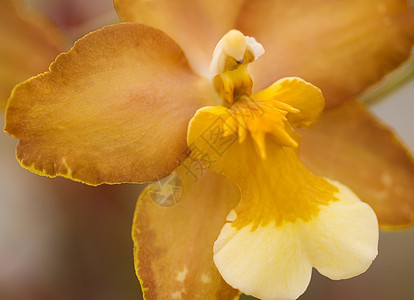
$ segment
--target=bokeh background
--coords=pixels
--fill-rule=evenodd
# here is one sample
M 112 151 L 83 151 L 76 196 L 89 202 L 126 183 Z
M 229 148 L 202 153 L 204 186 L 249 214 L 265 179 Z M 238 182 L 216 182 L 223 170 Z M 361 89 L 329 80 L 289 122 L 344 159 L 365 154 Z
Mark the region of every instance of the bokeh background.
M 99 300 L 140 299 L 139 285 L 134 274 L 130 230 L 135 202 L 142 186 L 134 185 L 103 186 L 95 188 L 60 178 L 54 179 L 37 176 L 21 168 L 15 158 L 16 140 L 1 131 L 0 136 L 0 300 L 38 300 L 95 299 Z M 414 229 L 381 233 L 378 257 L 367 272 L 355 278 L 342 281 L 332 281 L 314 272 L 310 286 L 300 300 L 350 299 L 359 300 L 414 300 Z M 110 0 L 94 0 L 90 1 L 74 0 L 29 0 L 28 5 L 49 15 L 73 41 L 87 32 L 118 21 Z M 405 83 L 379 97 L 375 90 L 365 97 L 372 111 L 392 127 L 410 149 L 414 150 L 414 96 L 413 63 L 407 67 L 411 74 L 411 81 L 404 75 L 396 75 L 406 79 Z M 0 126 L 4 125 L 3 115 L 0 119 Z

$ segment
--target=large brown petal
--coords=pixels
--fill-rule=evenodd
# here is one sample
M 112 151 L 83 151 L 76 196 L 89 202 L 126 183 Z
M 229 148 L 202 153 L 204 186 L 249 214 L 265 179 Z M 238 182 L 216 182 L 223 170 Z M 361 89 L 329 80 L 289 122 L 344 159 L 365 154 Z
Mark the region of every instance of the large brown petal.
M 0 3 L 0 111 L 3 111 L 4 107 L 14 85 L 46 70 L 55 57 L 66 48 L 66 43 L 62 36 L 55 26 L 41 16 L 25 10 L 22 6 L 15 3 L 17 1 L 3 0 Z
M 318 122 L 311 129 L 302 131 L 301 157 L 305 164 L 315 173 L 341 181 L 348 186 L 364 201 L 371 205 L 377 214 L 380 224 L 384 227 L 399 227 L 406 226 L 414 222 L 414 164 L 412 156 L 403 147 L 394 136 L 392 132 L 367 112 L 363 106 L 355 101 L 349 101 L 333 109 L 326 111 Z
M 177 174 L 172 175 L 167 182 L 150 184 L 141 195 L 138 200 L 134 218 L 132 234 L 135 246 L 134 253 L 136 271 L 141 283 L 145 299 L 235 299 L 239 293 L 224 282 L 213 262 L 213 245 L 216 240 L 229 212 L 236 204 L 240 196 L 238 189 L 227 179 L 203 169 L 199 162 L 192 161 L 188 158 L 179 169 Z M 178 202 L 175 206 L 163 207 L 159 205 L 173 204 Z
M 277 79 L 288 76 L 298 76 L 321 88 L 327 102 L 327 106 L 334 106 L 354 96 L 395 68 L 408 57 L 414 40 L 414 10 L 408 7 L 408 0 L 332 0 L 328 1 L 320 0 L 299 1 L 283 0 L 259 0 L 257 1 L 246 1 L 239 20 L 239 28 L 245 34 L 254 36 L 264 47 L 266 52 L 252 67 L 257 88 L 264 88 Z
M 197 109 L 215 98 L 210 83 L 192 72 L 180 47 L 162 32 L 144 25 L 125 23 L 107 27 L 86 36 L 78 41 L 69 53 L 60 55 L 50 68 L 50 72 L 44 73 L 17 86 L 13 92 L 7 110 L 5 130 L 20 140 L 17 150 L 17 156 L 23 166 L 36 173 L 53 177 L 58 175 L 91 184 L 152 181 L 167 175 L 186 157 L 186 137 L 187 123 Z
M 244 0 L 223 0 L 219 1 L 203 0 L 178 0 L 174 1 L 168 0 L 151 1 L 139 0 L 114 0 L 115 7 L 122 21 L 137 22 L 146 24 L 160 29 L 172 37 L 184 50 L 189 60 L 192 67 L 199 73 L 205 75 L 209 75 L 209 66 L 215 46 L 223 35 L 234 26 L 237 15 Z

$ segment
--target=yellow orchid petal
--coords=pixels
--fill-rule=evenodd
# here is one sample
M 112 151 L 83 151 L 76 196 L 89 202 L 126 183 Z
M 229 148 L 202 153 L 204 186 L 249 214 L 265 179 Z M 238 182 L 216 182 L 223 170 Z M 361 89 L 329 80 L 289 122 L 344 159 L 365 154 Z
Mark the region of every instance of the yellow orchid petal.
M 307 127 L 314 123 L 319 117 L 324 109 L 325 103 L 324 98 L 319 88 L 316 87 L 300 78 L 293 77 L 291 78 L 284 78 L 277 81 L 265 89 L 256 93 L 252 96 L 256 101 L 279 100 L 283 103 L 290 105 L 290 107 L 281 107 L 286 111 L 291 113 L 287 115 L 287 119 L 295 126 L 300 127 Z
M 16 3 L 16 1 L 2 0 L 0 3 L 0 100 L 0 110 L 3 110 L 9 97 L 13 87 L 18 83 L 30 77 L 46 70 L 55 57 L 66 48 L 66 42 L 56 27 L 40 15 L 25 10 L 23 6 Z
M 227 31 L 233 27 L 240 7 L 244 1 L 242 0 L 225 0 L 221 1 L 199 0 L 180 0 L 176 1 L 164 0 L 153 1 L 137 0 L 114 0 L 115 7 L 119 16 L 122 21 L 135 22 L 143 23 L 160 29 L 165 32 L 175 40 L 183 49 L 186 54 L 193 69 L 204 76 L 209 76 L 209 66 L 212 54 L 217 42 Z
M 325 112 L 318 123 L 314 124 L 311 130 L 305 130 L 301 131 L 303 143 L 300 152 L 304 162 L 310 169 L 317 174 L 325 176 L 341 181 L 355 191 L 361 199 L 371 205 L 378 217 L 380 225 L 384 227 L 402 227 L 414 223 L 414 188 L 413 184 L 414 172 L 414 166 L 413 159 L 409 153 L 386 126 L 382 124 L 361 105 L 355 101 L 349 101 L 339 106 Z
M 241 211 L 235 210 L 238 215 L 243 214 L 245 223 L 236 225 L 241 228 L 253 220 L 258 221 L 255 226 L 267 225 L 273 221 L 280 225 L 286 222 L 293 222 L 297 219 L 309 220 L 313 215 L 317 215 L 319 208 L 314 205 L 315 200 L 319 205 L 326 205 L 334 199 L 333 194 L 337 189 L 328 183 L 324 179 L 313 176 L 300 162 L 295 148 L 282 146 L 277 138 L 271 135 L 267 135 L 266 146 L 266 158 L 261 157 L 256 150 L 256 143 L 251 135 L 242 143 L 236 143 L 237 137 L 232 135 L 232 141 L 227 142 L 228 137 L 224 138 L 220 136 L 223 115 L 221 112 L 226 108 L 216 107 L 206 107 L 199 109 L 189 124 L 188 139 L 188 144 L 198 149 L 198 154 L 193 151 L 192 156 L 196 160 L 203 156 L 207 156 L 212 163 L 207 166 L 210 170 L 228 177 L 242 189 L 242 199 L 238 206 Z M 289 198 L 300 195 L 301 202 L 299 204 L 291 201 L 274 200 L 278 195 L 285 195 Z M 305 181 L 299 185 L 295 184 L 295 178 Z M 264 211 L 254 209 L 265 207 L 269 206 Z M 243 197 L 249 199 L 243 202 Z
M 199 150 L 192 153 L 192 158 L 200 160 L 207 157 L 210 163 L 204 165 L 211 170 L 226 176 L 238 185 L 241 191 L 241 200 L 228 217 L 229 223 L 225 225 L 214 247 L 214 262 L 226 282 L 245 293 L 267 299 L 295 299 L 304 292 L 309 282 L 312 267 L 319 268 L 320 272 L 333 279 L 347 278 L 358 275 L 366 270 L 377 254 L 378 234 L 378 223 L 374 212 L 368 205 L 363 203 L 348 189 L 339 184 L 311 174 L 300 162 L 295 145 L 288 145 L 276 134 L 271 130 L 259 131 L 261 127 L 267 128 L 266 117 L 270 110 L 265 106 L 272 102 L 257 102 L 264 110 L 262 115 L 255 114 L 255 121 L 247 120 L 249 134 L 242 143 L 238 143 L 237 130 L 233 129 L 234 135 L 224 135 L 225 126 L 230 126 L 231 122 L 226 122 L 226 114 L 234 116 L 234 108 L 214 107 L 205 107 L 199 110 L 190 122 L 187 139 L 189 145 Z M 256 136 L 256 132 L 269 133 L 259 143 Z M 263 148 L 267 152 L 263 156 Z M 314 238 L 313 233 L 320 236 Z M 326 256 L 318 257 L 319 253 Z
M 134 256 L 136 271 L 141 283 L 144 295 L 148 299 L 233 299 L 238 298 L 238 292 L 225 283 L 215 266 L 213 262 L 213 244 L 219 233 L 225 221 L 226 215 L 239 200 L 240 194 L 236 186 L 228 180 L 205 169 L 200 162 L 188 159 L 168 178 L 161 183 L 155 183 L 150 185 L 143 191 L 138 200 L 133 223 L 132 236 L 135 245 Z
M 321 206 L 318 216 L 309 221 L 299 221 L 278 226 L 272 223 L 256 228 L 252 225 L 239 229 L 232 224 L 237 221 L 238 215 L 233 212 L 229 223 L 224 226 L 214 246 L 214 260 L 220 272 L 228 283 L 248 294 L 265 299 L 297 299 L 306 289 L 310 280 L 312 267 L 316 268 L 320 273 L 332 279 L 343 279 L 355 276 L 365 271 L 377 255 L 378 235 L 378 225 L 375 214 L 367 204 L 363 203 L 347 188 L 336 182 L 330 182 L 339 188 L 339 192 L 335 194 L 339 201 L 334 201 L 325 206 Z
M 377 254 L 378 238 L 378 222 L 375 214 L 369 205 L 360 201 L 358 197 L 348 188 L 338 182 L 330 181 L 330 183 L 336 186 L 340 191 L 334 195 L 341 200 L 332 202 L 327 206 L 321 206 L 318 217 L 307 223 L 303 224 L 304 233 L 301 238 L 307 250 L 307 254 L 312 264 L 321 274 L 335 280 L 349 278 L 362 273 L 366 271 Z
M 298 238 L 297 228 L 292 223 L 278 228 L 271 224 L 252 230 L 251 225 L 238 229 L 234 228 L 231 223 L 226 223 L 214 245 L 214 260 L 225 280 L 234 287 L 240 289 L 243 293 L 264 299 L 295 299 L 305 291 L 311 279 L 312 267 L 305 250 Z
M 144 25 L 129 23 L 124 23 L 107 27 L 92 33 L 79 40 L 69 53 L 60 55 L 47 72 L 18 85 L 14 90 L 7 109 L 5 131 L 21 140 L 17 149 L 17 156 L 23 166 L 36 173 L 53 177 L 58 175 L 91 184 L 152 181 L 166 176 L 187 156 L 185 135 L 188 121 L 193 115 L 196 109 L 215 99 L 214 92 L 208 81 L 194 74 L 188 65 L 184 55 L 179 46 L 162 32 Z
M 414 10 L 407 0 L 379 0 L 363 1 L 359 0 L 339 1 L 323 1 L 315 0 L 295 2 L 281 0 L 273 1 L 260 0 L 256 1 L 246 1 L 240 12 L 238 27 L 245 34 L 253 36 L 263 44 L 267 54 L 250 67 L 258 91 L 277 79 L 288 76 L 298 76 L 318 86 L 324 94 L 328 107 L 338 104 L 354 96 L 395 68 L 409 56 L 414 40 Z

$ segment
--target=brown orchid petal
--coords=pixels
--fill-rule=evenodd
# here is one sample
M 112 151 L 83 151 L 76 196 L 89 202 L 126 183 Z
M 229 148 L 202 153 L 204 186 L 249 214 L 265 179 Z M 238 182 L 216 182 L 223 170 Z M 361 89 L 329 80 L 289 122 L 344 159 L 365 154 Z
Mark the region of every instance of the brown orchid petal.
M 301 148 L 301 156 L 304 162 L 312 172 L 341 181 L 352 189 L 361 199 L 369 204 L 375 211 L 379 219 L 380 224 L 384 227 L 402 227 L 414 222 L 414 166 L 413 159 L 395 137 L 390 130 L 380 123 L 371 115 L 367 112 L 363 106 L 355 101 L 349 101 L 333 109 L 326 111 L 318 122 L 309 130 L 304 130 L 300 132 L 303 136 Z
M 188 121 L 197 109 L 215 98 L 210 83 L 192 72 L 179 46 L 159 30 L 141 24 L 126 23 L 106 27 L 79 40 L 69 53 L 60 55 L 47 72 L 18 85 L 13 92 L 7 110 L 5 130 L 20 140 L 17 150 L 17 156 L 23 166 L 36 173 L 52 177 L 59 175 L 93 185 L 104 183 L 142 182 L 164 177 L 177 167 L 180 161 L 186 157 L 186 133 Z
M 135 246 L 134 251 L 135 267 L 146 299 L 238 299 L 238 292 L 225 283 L 215 266 L 213 262 L 213 245 L 219 234 L 229 212 L 238 202 L 240 195 L 239 190 L 227 179 L 203 169 L 199 162 L 187 159 L 179 169 L 164 182 L 149 185 L 140 196 L 138 200 L 134 218 L 132 234 Z M 172 204 L 175 206 L 164 207 Z
M 3 0 L 0 3 L 0 112 L 4 109 L 6 102 L 10 95 L 13 86 L 20 82 L 25 80 L 32 76 L 45 71 L 57 55 L 65 49 L 66 42 L 56 28 L 50 23 L 39 15 L 24 10 L 22 6 L 15 3 L 17 1 Z
M 242 0 L 224 0 L 220 1 L 200 0 L 180 0 L 176 1 L 164 0 L 156 1 L 134 0 L 114 0 L 115 7 L 119 16 L 122 21 L 135 22 L 143 23 L 160 29 L 165 32 L 175 40 L 182 47 L 186 54 L 193 69 L 200 74 L 209 75 L 209 66 L 215 46 L 223 35 L 234 26 L 239 9 L 244 1 Z
M 239 19 L 239 29 L 245 34 L 254 36 L 264 47 L 267 53 L 251 66 L 257 88 L 262 89 L 280 77 L 297 76 L 321 88 L 327 102 L 328 107 L 336 105 L 354 96 L 395 68 L 408 57 L 414 40 L 414 10 L 408 7 L 408 0 L 370 0 L 324 1 L 320 0 L 300 1 L 280 0 L 274 1 L 261 0 L 257 1 L 246 1 Z

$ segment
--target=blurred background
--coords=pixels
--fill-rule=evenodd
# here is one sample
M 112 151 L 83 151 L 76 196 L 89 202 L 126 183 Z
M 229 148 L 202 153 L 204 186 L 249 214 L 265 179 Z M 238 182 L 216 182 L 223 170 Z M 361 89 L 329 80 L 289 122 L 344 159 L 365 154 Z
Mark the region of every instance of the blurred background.
M 126 185 L 91 187 L 60 178 L 54 179 L 37 176 L 21 168 L 15 158 L 16 140 L 1 131 L 0 136 L 0 300 L 36 300 L 97 299 L 101 300 L 124 299 L 140 299 L 139 284 L 134 274 L 130 232 L 135 201 L 142 187 L 138 185 Z M 332 281 L 314 272 L 309 288 L 300 299 L 305 300 L 343 299 L 404 300 L 414 299 L 414 229 L 381 233 L 378 257 L 366 273 L 350 280 Z M 69 39 L 69 44 L 90 31 L 119 21 L 110 0 L 94 0 L 90 1 L 74 0 L 29 0 L 28 6 L 46 14 L 57 24 Z M 393 128 L 410 149 L 414 150 L 414 95 L 413 64 L 407 66 L 410 75 L 400 75 L 406 82 L 381 96 L 373 91 L 365 97 L 372 111 Z M 0 126 L 4 126 L 4 117 L 0 116 Z

